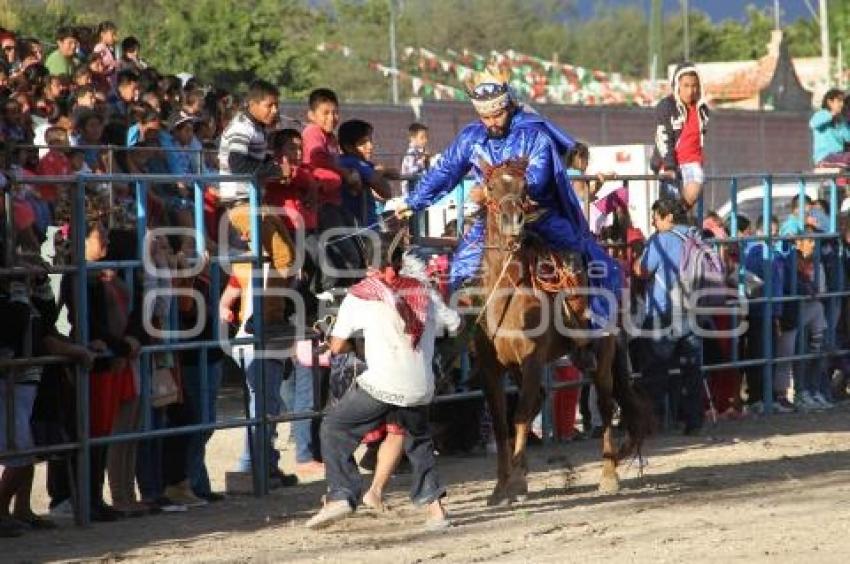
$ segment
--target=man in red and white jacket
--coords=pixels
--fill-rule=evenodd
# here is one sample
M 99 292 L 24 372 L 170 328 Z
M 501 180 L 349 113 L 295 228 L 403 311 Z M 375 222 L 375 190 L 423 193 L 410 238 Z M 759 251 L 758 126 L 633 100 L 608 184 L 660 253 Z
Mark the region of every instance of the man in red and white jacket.
M 707 104 L 702 97 L 702 82 L 697 69 L 692 63 L 682 63 L 677 67 L 672 80 L 672 94 L 664 98 L 658 103 L 656 111 L 656 123 L 655 146 L 651 161 L 652 169 L 666 179 L 662 183 L 660 197 L 669 197 L 680 198 L 688 209 L 692 208 L 700 197 L 704 180 L 704 149 L 709 113 Z

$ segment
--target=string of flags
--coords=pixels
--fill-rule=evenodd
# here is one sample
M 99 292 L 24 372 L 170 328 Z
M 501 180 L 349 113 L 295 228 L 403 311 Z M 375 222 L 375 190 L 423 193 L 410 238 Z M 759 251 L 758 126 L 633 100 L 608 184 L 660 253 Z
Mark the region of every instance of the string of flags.
M 659 98 L 670 92 L 666 81 L 628 80 L 618 73 L 610 73 L 545 59 L 511 50 L 503 52 L 491 51 L 487 56 L 465 49 L 460 51 L 446 50 L 444 56 L 422 47 L 407 46 L 402 52 L 404 63 L 418 74 L 401 69 L 395 69 L 374 61 L 368 62 L 369 67 L 387 77 L 396 74 L 401 79 L 409 81 L 414 95 L 437 100 L 467 100 L 466 90 L 461 86 L 476 73 L 491 65 L 509 69 L 511 76 L 511 86 L 521 99 L 536 103 L 595 105 L 630 105 L 647 106 L 654 105 Z M 318 50 L 335 52 L 349 58 L 355 55 L 350 47 L 341 44 L 321 43 Z M 457 83 L 460 87 L 450 84 Z
M 382 74 L 386 78 L 396 74 L 400 79 L 409 81 L 413 95 L 429 99 L 459 101 L 469 100 L 467 94 L 463 88 L 457 87 L 424 77 L 415 75 L 401 69 L 395 69 L 376 61 L 366 61 L 367 66 L 371 69 Z M 333 43 L 320 43 L 316 49 L 321 52 L 333 52 L 348 58 L 357 57 L 349 46 Z

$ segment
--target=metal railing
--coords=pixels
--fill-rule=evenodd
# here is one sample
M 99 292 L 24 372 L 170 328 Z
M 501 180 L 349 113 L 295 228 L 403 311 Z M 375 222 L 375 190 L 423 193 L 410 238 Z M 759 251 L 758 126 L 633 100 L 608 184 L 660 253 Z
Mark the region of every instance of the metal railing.
M 64 184 L 72 186 L 74 199 L 72 229 L 74 265 L 48 268 L 50 273 L 67 273 L 77 277 L 74 339 L 79 345 L 88 346 L 88 272 L 114 267 L 131 272 L 142 267 L 146 249 L 148 209 L 145 194 L 150 186 L 159 183 L 185 182 L 194 188 L 195 250 L 199 258 L 207 250 L 203 216 L 203 191 L 207 184 L 221 182 L 249 182 L 250 236 L 249 253 L 243 257 L 211 256 L 211 263 L 250 262 L 252 266 L 253 311 L 263 311 L 262 277 L 256 274 L 262 271 L 260 193 L 252 177 L 231 175 L 135 175 L 114 174 L 65 177 L 26 177 L 26 184 Z M 273 423 L 320 418 L 319 393 L 314 394 L 314 410 L 272 416 L 266 413 L 266 395 L 263 361 L 258 363 L 258 407 L 256 416 L 215 421 L 214 414 L 203 414 L 202 421 L 213 415 L 211 422 L 166 429 L 151 429 L 150 400 L 151 357 L 155 353 L 164 351 L 199 350 L 202 385 L 208 392 L 207 352 L 222 345 L 220 326 L 216 322 L 212 340 L 187 342 L 167 341 L 143 346 L 141 361 L 141 399 L 144 418 L 141 431 L 92 438 L 89 426 L 90 390 L 88 373 L 79 366 L 75 367 L 76 393 L 76 439 L 68 443 L 38 447 L 24 451 L 12 449 L 0 453 L 0 460 L 24 455 L 75 454 L 77 461 L 76 480 L 78 495 L 75 505 L 77 523 L 89 523 L 90 479 L 90 451 L 93 446 L 232 428 L 254 429 L 257 436 L 253 462 L 255 495 L 264 495 L 268 490 L 265 446 Z M 121 182 L 134 187 L 136 199 L 137 259 L 91 263 L 85 261 L 85 188 L 88 183 Z M 775 242 L 809 238 L 834 243 L 842 260 L 846 252 L 844 239 L 838 232 L 838 196 L 837 175 L 803 175 L 791 175 L 800 182 L 800 194 L 804 194 L 807 181 L 827 182 L 830 195 L 829 233 L 805 233 L 794 237 L 776 237 L 768 231 L 764 236 L 731 237 L 713 242 L 738 247 L 750 241 L 765 241 L 765 260 L 771 262 L 776 255 Z M 832 350 L 822 355 L 802 353 L 777 359 L 773 354 L 770 326 L 766 324 L 762 338 L 766 358 L 741 360 L 734 356 L 731 362 L 700 368 L 706 376 L 723 369 L 761 365 L 765 367 L 763 375 L 764 402 L 767 413 L 771 413 L 774 367 L 777 363 L 848 354 L 848 349 Z M 0 360 L 0 367 L 6 371 L 5 384 L 11 386 L 14 372 L 26 366 L 67 363 L 67 358 L 52 356 Z M 737 230 L 737 194 L 739 178 L 758 176 L 745 174 L 711 179 L 728 181 L 733 209 L 730 223 L 734 234 Z M 255 315 L 254 336 L 228 341 L 232 345 L 244 344 L 262 348 L 265 341 L 262 315 Z M 13 244 L 11 195 L 17 180 L 13 178 L 11 189 L 6 191 L 6 257 L 11 260 Z M 820 296 L 834 303 L 850 295 L 845 289 L 844 264 L 839 260 L 838 288 Z M 583 386 L 589 382 L 586 377 L 574 382 L 552 382 L 551 367 L 544 380 L 547 392 Z M 777 176 L 762 176 L 765 192 L 762 210 L 765 217 L 772 217 L 772 185 Z M 437 403 L 483 397 L 478 389 L 435 397 Z M 768 317 L 773 303 L 801 303 L 806 297 L 791 296 L 778 299 L 762 298 Z M 548 393 L 544 420 L 546 437 L 552 437 L 552 393 Z M 458 232 L 462 236 L 464 223 L 463 192 L 461 188 L 457 210 Z M 28 271 L 22 267 L 13 267 L 7 260 L 7 267 L 0 269 L 0 278 Z M 617 177 L 628 188 L 630 181 L 658 180 L 653 175 Z M 213 269 L 211 295 L 216 298 L 221 287 L 217 269 Z M 771 296 L 773 280 L 769 274 L 765 280 L 765 295 Z M 468 369 L 470 356 L 463 354 L 460 363 Z M 313 367 L 318 367 L 316 346 L 313 346 Z M 15 409 L 10 398 L 6 416 Z M 701 204 L 697 212 L 700 223 L 703 212 Z M 741 261 L 738 272 L 739 279 L 744 274 Z M 7 432 L 13 434 L 14 427 L 7 425 Z M 838 316 L 833 306 L 829 314 Z M 319 378 L 314 377 L 314 386 L 318 386 Z M 832 317 L 830 327 L 836 327 Z M 316 338 L 307 332 L 306 338 Z M 799 219 L 804 222 L 802 210 Z

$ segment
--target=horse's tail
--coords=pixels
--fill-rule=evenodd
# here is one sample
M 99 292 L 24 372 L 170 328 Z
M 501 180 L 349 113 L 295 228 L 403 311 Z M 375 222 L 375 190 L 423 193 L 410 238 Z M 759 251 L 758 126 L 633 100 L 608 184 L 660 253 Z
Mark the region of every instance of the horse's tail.
M 618 338 L 613 366 L 613 394 L 615 399 L 620 407 L 621 415 L 621 424 L 627 432 L 628 436 L 626 442 L 622 445 L 617 457 L 622 460 L 632 455 L 640 455 L 644 440 L 653 433 L 656 424 L 651 402 L 644 392 L 638 389 L 632 384 L 629 367 L 627 347 Z

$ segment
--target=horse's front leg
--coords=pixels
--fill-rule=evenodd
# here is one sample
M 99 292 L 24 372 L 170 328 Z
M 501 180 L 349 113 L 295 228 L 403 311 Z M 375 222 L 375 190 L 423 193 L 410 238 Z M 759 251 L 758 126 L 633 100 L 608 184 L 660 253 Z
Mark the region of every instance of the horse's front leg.
M 613 417 L 614 406 L 613 395 L 613 363 L 616 352 L 616 339 L 613 335 L 600 338 L 596 345 L 597 359 L 597 370 L 594 376 L 594 384 L 597 390 L 598 406 L 603 424 L 603 433 L 602 442 L 603 458 L 602 475 L 599 486 L 599 491 L 606 494 L 615 493 L 619 490 L 619 477 L 617 471 L 618 458 L 616 445 L 614 440 Z
M 518 373 L 520 389 L 514 420 L 515 435 L 508 482 L 508 492 L 511 497 L 521 500 L 528 494 L 528 467 L 526 453 L 529 428 L 533 419 L 541 408 L 543 398 L 539 380 L 544 366 L 534 358 L 528 358 L 523 364 Z
M 488 505 L 500 505 L 510 501 L 507 492 L 507 486 L 510 470 L 511 447 L 508 430 L 507 413 L 507 408 L 503 380 L 505 368 L 495 360 L 495 351 L 491 342 L 485 339 L 476 339 L 476 350 L 478 351 L 479 367 L 485 399 L 490 412 L 497 451 L 497 481 L 494 489 L 488 500 Z

